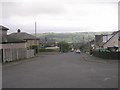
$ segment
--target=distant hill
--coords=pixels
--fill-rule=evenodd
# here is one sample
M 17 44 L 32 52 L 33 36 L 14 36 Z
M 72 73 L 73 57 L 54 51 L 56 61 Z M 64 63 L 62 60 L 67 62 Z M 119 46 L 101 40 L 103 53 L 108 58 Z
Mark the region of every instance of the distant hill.
M 58 41 L 59 42 L 60 41 L 73 42 L 75 43 L 84 42 L 90 41 L 94 39 L 95 35 L 106 34 L 110 34 L 113 32 L 78 32 L 74 33 L 43 33 L 37 34 L 37 37 L 44 38 L 54 39 Z

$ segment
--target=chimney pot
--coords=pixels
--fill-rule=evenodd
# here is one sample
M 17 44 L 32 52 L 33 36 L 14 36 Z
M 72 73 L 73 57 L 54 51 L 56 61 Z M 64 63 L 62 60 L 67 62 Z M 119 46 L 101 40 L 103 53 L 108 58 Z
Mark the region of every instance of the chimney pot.
M 18 33 L 22 32 L 20 31 L 22 30 L 18 29 Z

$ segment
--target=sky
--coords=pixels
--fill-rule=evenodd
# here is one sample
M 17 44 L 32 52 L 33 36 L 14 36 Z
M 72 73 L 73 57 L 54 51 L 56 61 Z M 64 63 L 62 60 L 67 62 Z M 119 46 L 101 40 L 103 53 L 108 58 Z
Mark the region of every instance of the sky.
M 37 25 L 37 33 L 45 33 L 49 32 L 62 33 L 71 32 L 69 33 L 76 32 L 93 32 L 112 31 L 117 31 L 118 29 L 118 0 L 1 0 L 0 3 L 0 13 L 1 11 L 0 20 L 0 24 L 1 24 L 8 27 L 10 29 L 8 33 L 12 33 L 17 31 L 17 29 L 21 29 L 21 31 L 30 33 L 34 33 L 35 23 L 36 21 Z

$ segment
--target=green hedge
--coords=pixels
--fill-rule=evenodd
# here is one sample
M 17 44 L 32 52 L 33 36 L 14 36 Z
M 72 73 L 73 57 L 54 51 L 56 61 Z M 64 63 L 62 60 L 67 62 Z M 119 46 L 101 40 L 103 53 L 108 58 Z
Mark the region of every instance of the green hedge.
M 66 42 L 62 41 L 58 43 L 58 47 L 60 48 L 60 52 L 66 52 L 70 51 L 70 45 Z
M 59 49 L 46 49 L 42 48 L 44 49 L 39 49 L 40 52 L 59 52 Z
M 93 51 L 93 55 L 104 59 L 115 59 L 120 60 L 120 52 L 111 52 L 99 51 Z

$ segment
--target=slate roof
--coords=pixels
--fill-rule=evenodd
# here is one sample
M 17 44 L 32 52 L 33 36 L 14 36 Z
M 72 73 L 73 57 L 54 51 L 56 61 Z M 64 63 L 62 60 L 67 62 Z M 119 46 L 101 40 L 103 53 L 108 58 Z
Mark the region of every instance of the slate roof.
M 37 39 L 38 40 L 40 38 L 37 38 L 34 36 L 30 34 L 23 32 L 19 32 L 21 33 L 13 33 L 8 36 L 14 37 L 21 40 L 33 40 Z
M 10 30 L 8 28 L 1 25 L 0 26 L 0 30 Z
M 111 34 L 113 35 L 108 41 L 103 44 L 104 45 L 110 41 L 117 33 L 120 33 L 120 30 L 116 31 Z M 118 38 L 119 40 L 119 37 Z
M 95 41 L 96 43 L 99 42 L 99 39 L 100 41 L 103 36 L 108 36 L 106 35 L 95 35 Z
M 25 42 L 25 41 L 12 37 L 8 35 L 3 35 L 5 36 L 0 36 L 0 44 L 11 43 L 20 43 Z
M 17 43 L 26 42 L 24 41 L 11 36 L 7 35 L 1 35 L 0 33 L 0 44 L 11 43 Z M 10 29 L 4 26 L 0 25 L 0 30 L 6 30 L 6 31 Z
M 95 35 L 95 44 L 98 46 L 103 46 L 104 44 L 103 40 L 103 36 L 109 36 L 107 35 Z

